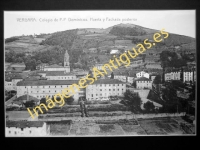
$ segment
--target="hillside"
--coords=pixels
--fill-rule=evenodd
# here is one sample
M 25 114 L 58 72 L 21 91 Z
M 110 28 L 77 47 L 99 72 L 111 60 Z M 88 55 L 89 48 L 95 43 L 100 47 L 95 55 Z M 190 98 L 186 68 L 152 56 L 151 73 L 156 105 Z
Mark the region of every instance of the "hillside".
M 142 43 L 144 39 L 153 40 L 153 34 L 160 31 L 132 24 L 119 24 L 105 29 L 101 28 L 89 28 L 69 30 L 54 33 L 50 34 L 41 34 L 36 37 L 30 36 L 22 36 L 14 37 L 4 40 L 6 41 L 5 46 L 5 51 L 7 52 L 13 50 L 18 53 L 26 52 L 40 52 L 37 55 L 42 55 L 43 53 L 39 54 L 49 50 L 53 52 L 54 46 L 61 46 L 64 50 L 68 50 L 70 57 L 70 63 L 75 63 L 79 62 L 79 59 L 81 55 L 85 57 L 85 53 L 91 53 L 91 49 L 97 49 L 98 53 L 92 55 L 95 57 L 101 54 L 100 60 L 99 64 L 107 60 L 107 57 L 102 51 L 109 51 L 113 49 L 129 50 L 136 46 L 138 43 Z M 181 50 L 196 51 L 196 40 L 190 37 L 169 33 L 169 37 L 162 42 L 156 45 L 152 50 L 148 50 L 148 53 L 159 53 L 164 50 L 168 50 L 168 47 L 181 46 Z M 51 54 L 51 58 L 45 60 L 46 63 L 49 59 L 53 62 L 61 62 L 60 58 L 55 56 L 54 60 Z M 159 56 L 155 56 L 156 61 L 159 57 Z M 102 59 L 103 55 L 106 57 L 106 59 Z M 38 61 L 36 57 L 36 61 Z M 145 58 L 149 59 L 148 57 Z

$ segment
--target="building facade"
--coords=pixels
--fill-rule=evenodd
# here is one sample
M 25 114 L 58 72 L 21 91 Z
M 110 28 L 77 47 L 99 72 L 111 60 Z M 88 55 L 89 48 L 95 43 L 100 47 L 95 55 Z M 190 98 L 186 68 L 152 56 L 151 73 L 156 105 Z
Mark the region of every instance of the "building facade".
M 192 72 L 186 71 L 188 72 L 183 72 L 183 82 L 193 81 L 193 72 Z
M 152 89 L 152 80 L 145 77 L 142 77 L 136 80 L 136 88 L 140 89 L 149 88 L 147 89 Z
M 48 126 L 45 122 L 39 121 L 6 121 L 6 135 L 7 137 L 24 136 L 45 136 L 49 135 L 50 131 L 50 126 Z
M 180 72 L 168 72 L 170 73 L 165 73 L 165 81 L 174 80 L 180 80 Z
M 138 78 L 143 77 L 149 78 L 149 74 L 143 71 L 136 73 L 136 77 Z
M 47 81 L 48 80 L 77 80 L 77 78 L 75 74 L 64 72 L 66 71 L 48 71 L 46 74 Z
M 99 100 L 108 99 L 110 95 L 111 96 L 123 96 L 124 92 L 126 92 L 126 84 L 116 79 L 99 79 L 92 84 L 87 86 L 86 89 L 86 99 L 90 101 L 91 100 Z
M 17 87 L 17 97 L 27 94 L 39 99 L 44 98 L 46 98 L 46 96 L 51 97 L 58 93 L 62 93 L 63 89 L 65 88 L 69 88 L 69 86 L 73 84 L 77 84 L 78 82 L 78 80 L 36 80 L 34 81 L 24 81 L 18 82 Z M 75 93 L 73 96 L 74 100 L 78 102 L 79 96 L 83 96 L 85 95 L 85 91 L 81 89 L 80 91 L 74 86 Z

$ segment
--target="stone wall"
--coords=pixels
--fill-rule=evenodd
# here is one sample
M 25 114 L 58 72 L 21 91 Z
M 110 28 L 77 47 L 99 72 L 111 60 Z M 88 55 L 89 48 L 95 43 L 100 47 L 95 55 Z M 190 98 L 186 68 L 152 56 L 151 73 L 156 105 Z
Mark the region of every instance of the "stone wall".
M 57 121 L 66 120 L 79 121 L 92 120 L 90 121 L 101 120 L 114 120 L 125 119 L 129 119 L 146 118 L 150 118 L 167 117 L 176 117 L 183 116 L 187 113 L 185 112 L 181 112 L 183 113 L 167 113 L 151 114 L 123 114 L 120 116 L 115 116 L 99 117 L 83 117 L 85 118 L 79 117 L 63 117 L 47 118 L 38 118 L 38 120 L 45 121 Z

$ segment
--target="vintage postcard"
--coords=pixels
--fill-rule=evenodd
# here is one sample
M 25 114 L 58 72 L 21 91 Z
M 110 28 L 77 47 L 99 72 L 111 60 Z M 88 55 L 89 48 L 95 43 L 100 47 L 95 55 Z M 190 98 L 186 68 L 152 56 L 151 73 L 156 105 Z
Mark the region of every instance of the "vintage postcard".
M 196 10 L 190 10 L 97 10 L 79 10 L 74 11 L 4 11 L 4 64 L 5 120 L 5 137 L 68 137 L 131 136 L 165 136 L 196 135 L 196 129 L 196 56 Z

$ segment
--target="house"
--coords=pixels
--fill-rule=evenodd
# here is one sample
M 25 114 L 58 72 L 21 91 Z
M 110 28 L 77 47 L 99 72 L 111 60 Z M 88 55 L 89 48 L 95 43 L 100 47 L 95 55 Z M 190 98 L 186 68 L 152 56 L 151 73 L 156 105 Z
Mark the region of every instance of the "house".
M 46 66 L 44 66 L 44 71 L 63 71 L 70 72 L 70 67 L 68 66 L 62 66 L 55 64 L 54 65 Z
M 147 73 L 143 71 L 136 73 L 136 77 L 138 78 L 143 77 L 149 78 L 149 73 Z
M 133 83 L 133 82 L 136 78 L 136 72 L 132 71 L 129 71 L 128 73 L 127 82 L 131 84 Z
M 180 71 L 176 71 L 178 72 L 166 72 L 165 75 L 165 81 L 174 80 L 180 80 Z
M 29 136 L 33 137 L 31 136 L 45 136 L 49 135 L 50 131 L 50 126 L 45 123 L 47 122 L 39 121 L 6 121 L 6 136 L 9 137 L 16 137 L 21 136 L 19 137 L 24 136 L 29 137 Z
M 114 72 L 114 79 L 116 79 L 123 82 L 127 82 L 127 73 L 121 72 Z
M 39 70 L 44 71 L 44 67 L 49 66 L 49 64 L 47 63 L 43 63 L 38 65 L 37 64 L 36 69 Z
M 120 54 L 120 51 L 118 50 L 111 50 L 110 53 L 111 55 L 116 54 Z
M 136 79 L 136 88 L 140 89 L 149 88 L 147 89 L 152 89 L 152 80 L 145 77 L 141 77 L 138 79 Z
M 16 92 L 17 88 L 17 84 L 18 82 L 23 80 L 22 76 L 18 74 L 16 74 L 11 77 L 6 79 L 5 82 L 5 89 L 9 91 L 11 90 L 15 90 Z
M 14 63 L 16 64 L 11 64 L 10 66 L 13 70 L 17 71 L 21 71 L 25 70 L 26 67 L 24 63 Z

